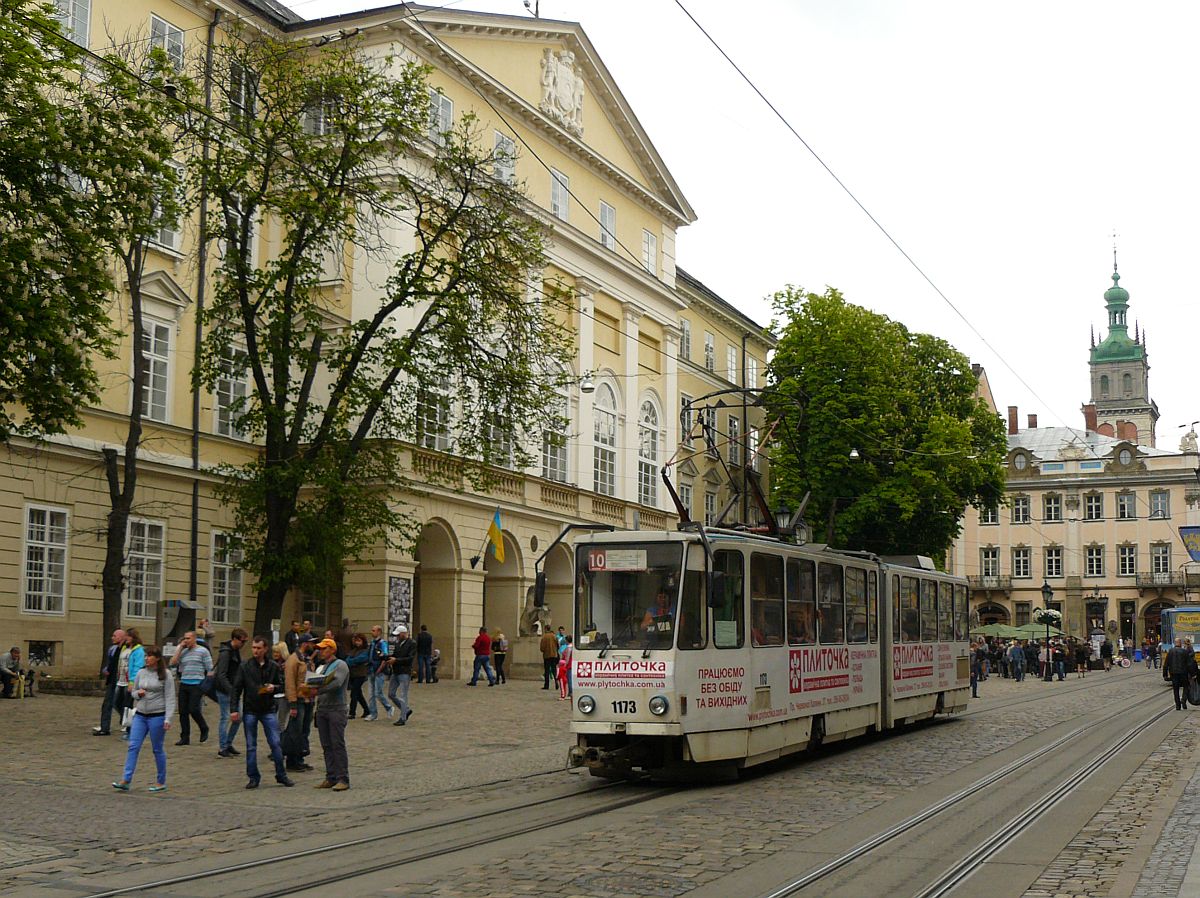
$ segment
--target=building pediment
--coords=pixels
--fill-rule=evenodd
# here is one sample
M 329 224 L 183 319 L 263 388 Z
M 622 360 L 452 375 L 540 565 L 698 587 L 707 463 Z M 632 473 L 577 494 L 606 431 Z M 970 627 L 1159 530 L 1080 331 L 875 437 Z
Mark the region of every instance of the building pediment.
M 157 270 L 143 274 L 140 283 L 142 308 L 145 313 L 171 322 L 178 326 L 182 318 L 183 311 L 191 303 L 191 297 L 167 271 Z

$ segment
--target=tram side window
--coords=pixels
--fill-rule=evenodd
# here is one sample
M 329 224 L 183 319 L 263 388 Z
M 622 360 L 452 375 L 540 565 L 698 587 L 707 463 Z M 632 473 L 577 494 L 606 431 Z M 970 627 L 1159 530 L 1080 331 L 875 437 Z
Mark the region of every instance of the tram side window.
M 903 642 L 908 643 L 920 642 L 919 586 L 917 578 L 905 576 L 901 578 L 900 600 L 901 616 L 901 631 Z
M 787 619 L 788 639 L 789 645 L 799 645 L 812 644 L 816 642 L 815 576 L 815 563 L 809 559 L 792 559 L 787 560 Z
M 868 640 L 873 644 L 878 642 L 878 573 L 871 570 L 868 574 L 867 588 L 868 602 Z
M 845 574 L 845 587 L 847 630 L 847 641 L 851 643 L 864 643 L 868 641 L 867 618 L 868 614 L 867 605 L 866 571 L 854 568 L 847 568 Z
M 782 557 L 756 553 L 751 554 L 751 628 L 752 646 L 778 646 L 784 644 L 784 608 L 783 577 L 784 563 Z
M 937 641 L 937 582 L 923 579 L 920 583 L 920 618 L 921 640 L 925 642 Z
M 724 550 L 714 553 L 714 569 L 724 573 L 723 588 L 723 595 L 718 596 L 718 605 L 713 610 L 713 643 L 716 648 L 741 648 L 744 643 L 744 617 L 743 606 L 744 562 L 741 552 Z
M 943 582 L 938 584 L 939 593 L 938 608 L 938 635 L 939 641 L 946 642 L 953 641 L 953 584 Z
M 954 610 L 955 630 L 955 641 L 964 641 L 968 640 L 969 622 L 969 597 L 968 588 L 960 584 L 955 586 L 955 606 Z
M 704 575 L 703 570 L 694 570 L 689 568 L 684 571 L 683 587 L 678 626 L 678 647 L 683 650 L 702 649 L 706 647 L 706 633 L 707 611 L 703 597 L 702 587 Z M 699 547 L 692 547 L 699 553 Z
M 823 644 L 839 644 L 845 642 L 845 608 L 842 565 L 819 563 L 818 568 L 818 639 Z
M 893 575 L 891 579 L 891 594 L 893 614 L 892 629 L 892 643 L 901 643 L 901 620 L 902 598 L 900 579 L 898 575 Z

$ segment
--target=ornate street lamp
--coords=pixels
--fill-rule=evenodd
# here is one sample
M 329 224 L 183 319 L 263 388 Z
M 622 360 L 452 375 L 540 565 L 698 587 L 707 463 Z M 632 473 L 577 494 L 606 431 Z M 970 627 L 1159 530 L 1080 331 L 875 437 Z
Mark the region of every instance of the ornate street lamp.
M 1041 591 L 1043 599 L 1043 608 L 1035 610 L 1033 617 L 1035 622 L 1044 624 L 1046 629 L 1045 640 L 1046 664 L 1044 678 L 1047 682 L 1052 681 L 1052 654 L 1050 646 L 1050 625 L 1058 626 L 1061 621 L 1061 613 L 1048 607 L 1053 595 L 1053 590 L 1045 579 Z

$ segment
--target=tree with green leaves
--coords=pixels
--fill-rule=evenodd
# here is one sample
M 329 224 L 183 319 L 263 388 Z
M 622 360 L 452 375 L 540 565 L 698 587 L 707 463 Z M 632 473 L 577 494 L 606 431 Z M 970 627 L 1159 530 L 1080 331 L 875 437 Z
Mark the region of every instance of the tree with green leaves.
M 790 286 L 773 297 L 781 334 L 770 368 L 772 387 L 765 398 L 771 413 L 780 419 L 772 462 L 772 487 L 777 497 L 794 505 L 810 493 L 806 514 L 816 538 L 839 547 L 862 549 L 882 554 L 925 554 L 941 561 L 960 530 L 959 520 L 967 505 L 991 505 L 1003 498 L 1005 435 L 1000 419 L 976 394 L 977 382 L 967 358 L 939 337 L 910 332 L 904 325 L 848 302 L 833 287 L 818 295 Z
M 320 48 L 237 32 L 216 53 L 214 72 L 221 114 L 207 123 L 210 155 L 197 163 L 211 203 L 209 223 L 221 260 L 203 322 L 207 330 L 196 379 L 210 389 L 245 378 L 229 408 L 233 427 L 261 443 L 259 455 L 245 464 L 226 466 L 223 497 L 235 513 L 246 567 L 259 581 L 256 621 L 278 618 L 288 589 L 336 578 L 342 562 L 361 557 L 380 544 L 410 545 L 420 527 L 402 498 L 417 489 L 406 467 L 406 442 L 456 456 L 439 469 L 476 486 L 486 485 L 498 465 L 525 465 L 527 438 L 554 423 L 558 382 L 567 350 L 562 292 L 541 284 L 547 235 L 520 188 L 501 175 L 507 161 L 482 148 L 474 120 L 466 115 L 451 131 L 432 131 L 427 69 L 348 39 Z
M 94 197 L 79 189 L 79 178 L 85 170 L 111 174 L 122 162 L 92 117 L 83 82 L 82 51 L 60 35 L 51 7 L 27 0 L 0 0 L 0 342 L 6 349 L 0 357 L 0 442 L 7 442 L 15 435 L 36 436 L 62 432 L 67 426 L 80 424 L 79 409 L 99 401 L 99 385 L 94 361 L 113 352 L 113 336 L 108 316 L 113 280 L 108 249 L 109 223 L 98 216 Z

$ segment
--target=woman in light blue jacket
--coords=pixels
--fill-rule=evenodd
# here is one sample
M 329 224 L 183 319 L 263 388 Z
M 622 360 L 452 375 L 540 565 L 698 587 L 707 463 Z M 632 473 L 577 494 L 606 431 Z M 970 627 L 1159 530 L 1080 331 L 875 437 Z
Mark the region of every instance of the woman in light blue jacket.
M 149 792 L 161 792 L 166 790 L 167 765 L 164 744 L 165 731 L 169 730 L 176 702 L 174 678 L 168 674 L 159 647 L 152 645 L 143 650 L 144 664 L 130 683 L 130 695 L 134 702 L 134 714 L 130 729 L 129 745 L 122 779 L 112 784 L 118 791 L 129 791 L 141 747 L 147 735 L 150 736 L 156 764 L 156 784 L 149 787 Z

